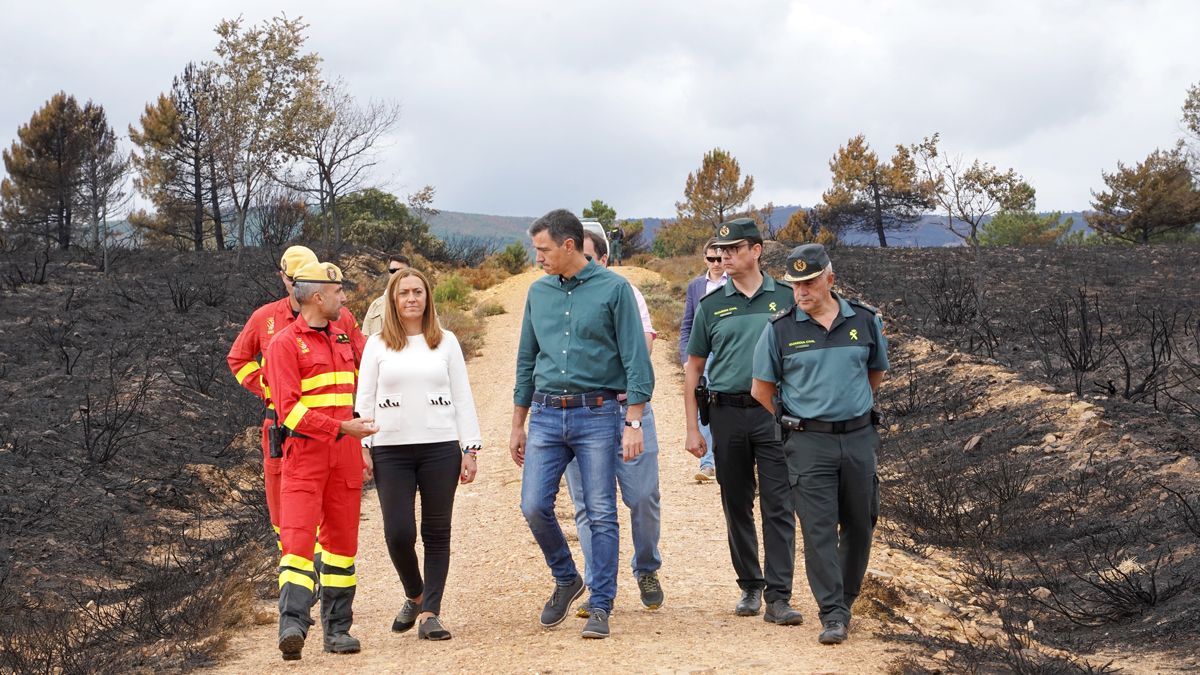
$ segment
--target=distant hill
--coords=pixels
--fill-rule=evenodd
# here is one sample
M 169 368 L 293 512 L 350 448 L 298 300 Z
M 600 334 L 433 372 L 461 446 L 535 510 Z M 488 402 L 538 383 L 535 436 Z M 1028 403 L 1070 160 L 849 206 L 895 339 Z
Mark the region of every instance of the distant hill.
M 442 211 L 428 220 L 434 233 L 440 237 L 451 234 L 489 237 L 501 240 L 506 244 L 516 240 L 526 244 L 528 227 L 537 217 L 503 216 L 446 211 Z
M 493 237 L 506 244 L 516 240 L 526 244 L 528 227 L 536 217 L 485 215 L 448 211 L 443 211 L 429 220 L 432 228 L 437 235 L 460 234 Z M 928 247 L 957 246 L 963 242 L 945 228 L 945 216 L 925 215 L 910 228 L 900 232 L 887 232 L 889 246 Z M 843 240 L 850 245 L 877 246 L 879 240 L 873 232 L 852 231 L 845 233 Z M 772 216 L 772 224 L 781 228 L 795 211 L 804 207 L 792 205 L 776 207 Z M 648 240 L 652 241 L 659 227 L 671 218 L 643 217 Z M 1074 219 L 1073 230 L 1087 229 L 1083 212 L 1062 213 L 1063 220 L 1069 217 Z

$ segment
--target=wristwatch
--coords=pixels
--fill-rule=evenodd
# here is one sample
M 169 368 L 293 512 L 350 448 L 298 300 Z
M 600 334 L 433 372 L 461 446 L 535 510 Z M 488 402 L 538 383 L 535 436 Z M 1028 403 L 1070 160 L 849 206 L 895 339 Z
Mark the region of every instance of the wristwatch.
M 625 420 L 623 425 L 636 429 L 642 429 L 642 422 L 639 418 L 639 420 Z

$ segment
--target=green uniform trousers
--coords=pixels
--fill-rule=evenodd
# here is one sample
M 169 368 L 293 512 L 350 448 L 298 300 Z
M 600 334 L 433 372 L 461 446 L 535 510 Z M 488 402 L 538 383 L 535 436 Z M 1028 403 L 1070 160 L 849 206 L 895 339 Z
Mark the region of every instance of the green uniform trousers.
M 880 444 L 878 433 L 872 425 L 844 434 L 805 432 L 789 432 L 784 445 L 793 502 L 801 526 L 807 577 L 820 611 L 820 622 L 839 621 L 849 625 L 852 606 L 859 593 L 868 563 L 874 528 L 879 514 L 879 499 L 876 454 Z

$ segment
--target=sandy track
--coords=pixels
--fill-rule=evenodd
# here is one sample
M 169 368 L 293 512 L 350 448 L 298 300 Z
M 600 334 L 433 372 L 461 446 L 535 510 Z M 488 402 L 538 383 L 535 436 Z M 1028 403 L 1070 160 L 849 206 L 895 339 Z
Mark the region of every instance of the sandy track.
M 301 662 L 282 663 L 275 645 L 276 623 L 243 626 L 215 671 L 220 673 L 333 672 L 881 672 L 902 648 L 873 638 L 879 624 L 871 618 L 857 619 L 850 642 L 834 648 L 816 644 L 816 611 L 798 558 L 793 601 L 809 621 L 801 627 L 779 627 L 731 613 L 738 594 L 729 558 L 717 485 L 693 482 L 697 461 L 682 450 L 684 433 L 682 383 L 675 344 L 659 343 L 652 354 L 658 380 L 653 398 L 659 437 L 663 524 L 661 543 L 665 605 L 657 611 L 642 610 L 627 563 L 631 548 L 626 510 L 620 506 L 622 563 L 609 640 L 584 640 L 578 635 L 584 620 L 571 617 L 559 627 L 545 631 L 536 621 L 553 581 L 519 509 L 520 473 L 507 454 L 516 347 L 526 288 L 542 274 L 535 269 L 479 294 L 502 304 L 508 312 L 488 319 L 486 347 L 469 365 L 485 443 L 476 483 L 459 488 L 455 508 L 452 561 L 441 617 L 455 638 L 441 643 L 418 641 L 415 630 L 395 636 L 389 626 L 404 597 L 386 552 L 375 491 L 365 493 L 357 562 L 359 583 L 353 633 L 363 641 L 363 653 L 347 656 L 328 655 L 321 652 L 321 630 L 314 625 Z M 557 509 L 581 569 L 582 565 L 564 489 Z M 618 269 L 636 285 L 658 279 L 654 273 L 638 268 Z M 887 555 L 878 541 L 873 568 L 889 570 Z M 275 611 L 273 603 L 263 600 L 261 617 Z

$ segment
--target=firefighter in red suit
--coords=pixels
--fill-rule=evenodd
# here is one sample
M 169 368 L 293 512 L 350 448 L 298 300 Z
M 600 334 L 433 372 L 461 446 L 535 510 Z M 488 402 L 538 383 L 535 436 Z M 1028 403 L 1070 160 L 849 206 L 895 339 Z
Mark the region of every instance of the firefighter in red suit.
M 282 556 L 279 569 L 280 599 L 279 647 L 285 660 L 299 659 L 311 620 L 309 613 L 319 575 L 324 651 L 344 654 L 360 651 L 359 641 L 349 635 L 356 584 L 355 560 L 364 468 L 360 439 L 377 431 L 372 419 L 354 417 L 353 408 L 357 382 L 356 353 L 351 336 L 336 323 L 344 300 L 341 270 L 329 263 L 310 262 L 293 274 L 294 295 L 301 308 L 295 321 L 275 336 L 267 347 L 265 377 L 287 436 L 283 448 L 280 501 Z M 321 570 L 314 567 L 314 538 L 318 535 L 323 551 Z
M 269 517 L 276 536 L 279 534 L 279 499 L 281 459 L 270 455 L 269 429 L 279 423 L 269 389 L 262 382 L 262 358 L 271 339 L 294 321 L 301 309 L 293 296 L 293 275 L 304 265 L 318 260 L 314 252 L 305 246 L 291 246 L 282 254 L 279 274 L 286 291 L 286 297 L 259 307 L 251 316 L 229 351 L 227 362 L 238 383 L 264 402 L 265 412 L 261 439 L 264 459 L 264 479 Z M 356 358 L 362 354 L 365 340 L 353 316 L 344 307 L 336 324 L 351 336 Z M 319 543 L 316 551 L 318 566 L 321 551 Z

